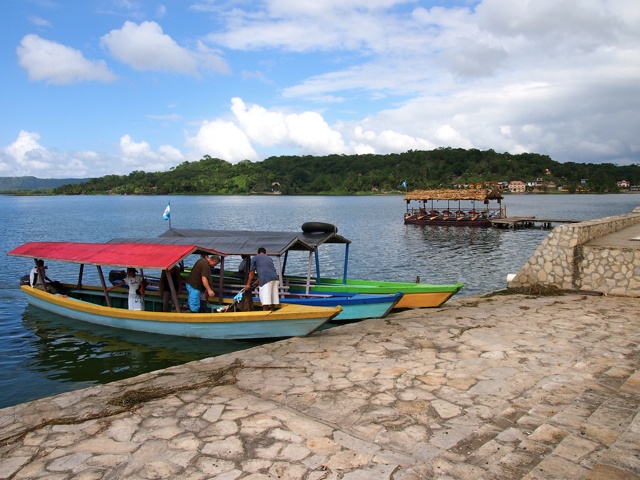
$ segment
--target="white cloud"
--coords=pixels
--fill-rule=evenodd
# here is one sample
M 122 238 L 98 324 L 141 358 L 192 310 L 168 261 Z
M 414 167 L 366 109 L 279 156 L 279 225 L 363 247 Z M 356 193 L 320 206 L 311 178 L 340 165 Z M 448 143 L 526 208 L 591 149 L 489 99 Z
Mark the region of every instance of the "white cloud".
M 257 152 L 267 149 L 276 149 L 292 151 L 299 155 L 324 155 L 340 153 L 386 153 L 404 151 L 411 149 L 428 149 L 435 148 L 434 144 L 425 138 L 403 134 L 389 129 L 365 129 L 362 125 L 341 124 L 331 127 L 318 112 L 306 111 L 298 113 L 287 113 L 276 110 L 270 110 L 259 105 L 247 106 L 241 98 L 233 98 L 231 110 L 235 117 L 235 122 L 219 119 L 203 122 L 196 135 L 187 139 L 187 145 L 199 155 L 207 154 L 234 163 L 247 159 L 255 161 L 259 159 Z M 446 132 L 449 136 L 454 137 L 453 130 Z
M 182 116 L 175 113 L 170 113 L 172 114 L 147 114 L 146 117 L 151 119 L 158 120 L 164 122 L 177 122 L 182 120 L 183 118 Z
M 198 41 L 196 51 L 191 51 L 178 45 L 170 36 L 164 33 L 162 27 L 155 22 L 147 21 L 138 24 L 128 21 L 119 29 L 115 29 L 101 37 L 101 45 L 108 50 L 113 57 L 139 71 L 155 71 L 170 72 L 197 76 L 199 62 L 204 68 L 225 73 L 228 69 L 226 62 L 215 52 Z
M 143 170 L 149 172 L 164 171 L 184 161 L 184 155 L 172 145 L 162 145 L 155 152 L 147 142 L 134 142 L 129 134 L 120 138 L 118 154 L 100 153 L 91 151 L 63 152 L 47 148 L 39 143 L 40 135 L 34 132 L 20 131 L 15 141 L 0 150 L 0 171 L 12 176 L 35 176 L 41 178 L 72 178 L 97 177 L 112 174 L 126 175 L 134 170 Z
M 29 21 L 34 25 L 38 27 L 51 27 L 51 25 L 49 21 L 40 17 L 36 16 L 29 16 Z
M 82 177 L 86 176 L 88 171 L 94 168 L 93 164 L 97 159 L 95 152 L 84 152 L 66 153 L 51 151 L 39 144 L 40 135 L 34 132 L 23 131 L 19 132 L 17 139 L 11 144 L 0 151 L 0 170 L 10 172 L 12 176 L 35 176 L 41 178 L 53 178 Z
M 58 43 L 46 40 L 34 34 L 30 34 L 23 37 L 17 51 L 19 65 L 26 70 L 30 80 L 43 81 L 52 84 L 63 85 L 86 81 L 92 81 L 109 82 L 115 80 L 116 76 L 110 71 L 104 61 L 91 61 L 85 58 L 80 51 Z
M 276 111 L 269 111 L 262 107 L 254 105 L 248 108 L 240 98 L 233 98 L 231 111 L 235 114 L 240 126 L 251 140 L 267 147 L 275 146 L 299 148 L 303 153 L 327 154 L 332 153 L 341 153 L 346 150 L 340 133 L 330 127 L 319 113 L 309 111 L 298 114 L 287 114 Z
M 258 155 L 254 149 L 247 135 L 234 123 L 221 120 L 216 120 L 212 121 L 203 121 L 196 135 L 192 137 L 187 137 L 186 144 L 198 155 L 210 155 L 211 157 L 223 159 L 232 163 L 237 163 L 246 159 L 254 161 L 258 159 Z
M 21 169 L 27 170 L 31 168 L 36 170 L 45 165 L 40 159 L 49 156 L 47 152 L 38 142 L 40 136 L 36 133 L 20 131 L 17 139 L 10 145 L 4 148 L 4 153 L 11 157 Z
M 427 150 L 435 148 L 434 144 L 426 139 L 414 137 L 391 130 L 384 130 L 379 133 L 369 130 L 365 130 L 359 124 L 354 130 L 351 136 L 355 153 L 377 153 L 381 154 L 397 152 L 403 152 L 411 149 L 416 150 Z
M 101 45 L 107 49 L 111 55 L 126 64 L 137 70 L 169 71 L 190 74 L 196 74 L 197 63 L 191 54 L 185 49 L 181 47 L 169 36 L 163 33 L 162 28 L 156 22 L 146 21 L 138 25 L 133 22 L 126 21 L 121 29 L 112 31 L 101 37 Z
M 147 141 L 135 142 L 129 134 L 121 137 L 119 144 L 123 165 L 126 171 L 134 170 L 153 171 L 164 171 L 173 166 L 182 162 L 184 158 L 182 153 L 174 147 L 169 145 L 162 145 L 155 152 Z

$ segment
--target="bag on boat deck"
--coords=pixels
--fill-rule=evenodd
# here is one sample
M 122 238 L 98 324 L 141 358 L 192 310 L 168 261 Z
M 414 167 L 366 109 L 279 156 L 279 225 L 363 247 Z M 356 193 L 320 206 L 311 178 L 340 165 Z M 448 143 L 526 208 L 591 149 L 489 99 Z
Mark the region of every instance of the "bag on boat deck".
M 20 278 L 20 285 L 30 285 L 30 275 L 28 274 L 26 275 L 25 275 Z
M 244 291 L 242 297 L 242 299 L 238 301 L 236 296 L 232 303 L 228 305 L 217 310 L 219 312 L 225 312 L 229 311 L 236 312 L 240 311 L 244 312 L 253 311 L 254 307 L 253 299 L 251 294 Z
M 242 299 L 237 303 L 236 308 L 239 311 L 247 312 L 249 311 L 253 311 L 254 305 L 253 298 L 251 292 L 245 291 L 243 294 Z

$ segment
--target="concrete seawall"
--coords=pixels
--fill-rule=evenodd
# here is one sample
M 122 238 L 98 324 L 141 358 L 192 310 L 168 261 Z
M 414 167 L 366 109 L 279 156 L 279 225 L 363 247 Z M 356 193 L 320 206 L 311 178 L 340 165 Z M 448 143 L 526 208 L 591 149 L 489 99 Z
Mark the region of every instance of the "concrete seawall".
M 514 295 L 456 300 L 439 309 L 412 310 L 323 331 L 305 338 L 294 338 L 109 384 L 69 393 L 0 410 L 0 479 L 247 479 L 370 480 L 466 479 L 589 480 L 640 479 L 640 307 L 637 299 L 588 295 L 549 296 Z
M 538 285 L 566 290 L 572 290 L 633 297 L 640 297 L 640 241 L 632 239 L 640 236 L 640 206 L 631 213 L 572 224 L 561 225 L 553 229 L 527 262 L 508 284 L 510 288 L 527 287 Z

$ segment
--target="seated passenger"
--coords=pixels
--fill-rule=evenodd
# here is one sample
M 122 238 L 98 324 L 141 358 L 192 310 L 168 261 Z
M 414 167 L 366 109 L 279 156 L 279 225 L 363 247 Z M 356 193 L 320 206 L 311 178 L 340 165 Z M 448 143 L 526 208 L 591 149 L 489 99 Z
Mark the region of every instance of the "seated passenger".
M 58 293 L 57 289 L 52 285 L 58 282 L 52 282 L 48 277 L 45 272 L 48 267 L 44 265 L 44 260 L 38 259 L 36 262 L 36 266 L 33 267 L 30 273 L 29 283 L 33 287 L 54 294 Z M 41 278 L 40 271 L 41 271 L 44 278 Z

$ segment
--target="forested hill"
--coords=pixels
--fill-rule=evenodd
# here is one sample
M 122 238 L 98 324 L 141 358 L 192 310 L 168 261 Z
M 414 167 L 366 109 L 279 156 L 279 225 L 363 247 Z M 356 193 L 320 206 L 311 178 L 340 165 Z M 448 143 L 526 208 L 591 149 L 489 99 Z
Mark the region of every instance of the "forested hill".
M 88 181 L 88 178 L 82 179 L 50 179 L 52 178 L 42 179 L 31 176 L 23 176 L 19 177 L 0 177 L 0 192 L 9 192 L 22 191 L 30 192 L 49 191 L 54 188 L 71 183 L 83 183 Z
M 206 156 L 199 161 L 183 163 L 166 172 L 146 173 L 139 170 L 125 176 L 110 175 L 83 183 L 62 186 L 54 190 L 54 194 L 232 194 L 271 193 L 294 194 L 349 194 L 404 191 L 403 181 L 408 189 L 441 188 L 461 184 L 520 180 L 526 182 L 538 179 L 564 186 L 570 191 L 586 181 L 591 192 L 616 192 L 616 181 L 626 180 L 637 186 L 640 181 L 640 165 L 631 165 L 560 163 L 545 155 L 528 153 L 515 155 L 488 151 L 440 148 L 432 151 L 410 151 L 398 154 L 375 155 L 282 156 L 269 158 L 261 162 L 243 161 L 234 165 L 226 161 Z

